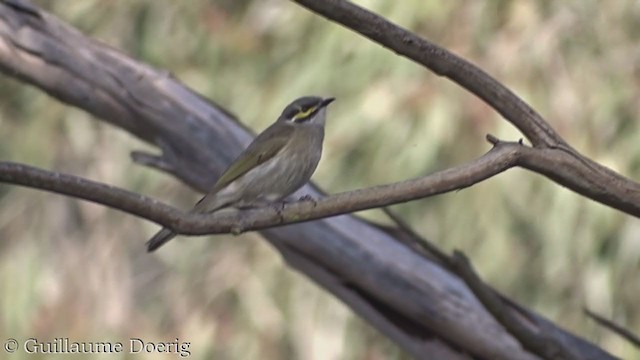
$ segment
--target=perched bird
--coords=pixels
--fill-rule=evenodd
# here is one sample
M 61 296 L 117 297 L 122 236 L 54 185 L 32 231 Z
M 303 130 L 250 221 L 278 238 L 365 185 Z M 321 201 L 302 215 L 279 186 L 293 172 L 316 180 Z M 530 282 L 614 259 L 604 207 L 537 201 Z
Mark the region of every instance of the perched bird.
M 237 208 L 254 207 L 282 200 L 300 188 L 310 179 L 318 164 L 321 157 L 326 115 L 326 107 L 335 99 L 309 96 L 299 98 L 287 106 L 277 120 L 254 139 L 252 143 L 240 154 L 224 172 L 210 191 L 192 208 L 191 213 L 211 213 L 222 208 L 233 207 Z M 152 252 L 177 235 L 169 229 L 163 228 L 147 242 L 147 251 Z

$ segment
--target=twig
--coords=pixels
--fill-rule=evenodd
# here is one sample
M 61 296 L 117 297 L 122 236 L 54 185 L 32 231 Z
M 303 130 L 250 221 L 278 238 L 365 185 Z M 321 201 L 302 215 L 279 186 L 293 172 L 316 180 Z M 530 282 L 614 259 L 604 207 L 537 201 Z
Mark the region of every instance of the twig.
M 583 310 L 587 316 L 591 317 L 595 321 L 601 325 L 616 333 L 624 338 L 636 347 L 640 349 L 640 337 L 629 330 L 623 327 L 604 317 L 593 312 L 587 308 L 584 308 Z
M 567 359 L 565 360 L 577 359 L 568 348 L 564 347 L 561 342 L 551 337 L 547 334 L 535 332 L 530 324 L 524 323 L 520 319 L 513 315 L 511 311 L 494 291 L 483 282 L 474 270 L 469 261 L 463 253 L 455 250 L 452 259 L 456 273 L 461 277 L 484 306 L 505 329 L 517 339 L 525 349 L 545 359 Z
M 382 210 L 391 220 L 395 222 L 399 229 L 410 239 L 404 243 L 414 249 L 428 256 L 433 257 L 443 265 L 449 267 L 451 260 L 449 256 L 429 241 L 421 236 L 403 219 L 391 209 L 388 207 L 383 207 Z M 405 237 L 400 237 L 401 242 Z

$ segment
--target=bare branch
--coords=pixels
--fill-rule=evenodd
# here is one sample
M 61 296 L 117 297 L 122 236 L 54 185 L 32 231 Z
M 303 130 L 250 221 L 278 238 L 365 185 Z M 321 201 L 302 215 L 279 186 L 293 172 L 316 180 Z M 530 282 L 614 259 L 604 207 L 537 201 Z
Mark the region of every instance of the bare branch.
M 251 139 L 251 134 L 221 107 L 203 98 L 166 73 L 137 62 L 116 50 L 88 38 L 49 14 L 32 6 L 5 4 L 24 4 L 25 0 L 0 1 L 0 71 L 34 85 L 60 100 L 79 107 L 161 148 L 163 154 L 158 159 L 142 156 L 142 161 L 169 171 L 190 185 L 203 191 L 209 188 L 217 176 Z M 352 216 L 341 216 L 323 220 L 262 230 L 261 234 L 278 250 L 292 267 L 302 272 L 333 293 L 416 358 L 424 357 L 424 340 L 429 338 L 429 349 L 463 353 L 475 358 L 508 359 L 535 359 L 539 358 L 524 350 L 486 311 L 458 277 L 437 264 L 411 250 L 387 231 Z M 155 216 L 154 220 L 184 231 L 193 224 L 192 233 L 211 233 L 213 222 L 223 221 L 213 217 L 181 218 L 181 212 L 156 202 L 151 208 L 160 209 L 157 213 L 148 210 L 145 198 L 132 199 L 128 209 Z M 501 143 L 472 165 L 502 154 L 506 163 L 494 163 L 492 168 L 477 169 L 476 176 L 488 177 L 520 162 L 556 154 L 539 152 L 517 143 Z M 555 332 L 585 359 L 610 359 L 611 355 L 589 342 L 565 331 L 535 313 L 527 311 L 542 331 Z M 268 224 L 278 216 L 265 210 L 254 214 L 257 220 L 243 228 Z M 445 176 L 456 175 L 444 171 L 429 180 L 440 187 L 440 192 L 447 191 Z M 291 205 L 292 209 L 321 216 L 308 202 Z M 325 215 L 335 213 L 338 198 L 331 196 L 324 205 Z M 16 180 L 15 167 L 13 175 L 4 175 L 13 182 L 21 181 L 30 186 L 39 185 L 38 176 L 29 180 Z M 418 196 L 429 196 L 437 192 L 416 188 Z M 470 186 L 474 181 L 460 177 L 458 186 Z M 541 136 L 553 143 L 553 138 L 543 131 Z M 309 185 L 304 191 L 312 194 L 316 189 Z M 514 303 L 509 304 L 516 311 L 525 312 Z M 362 207 L 383 205 L 363 202 Z M 410 201 L 402 196 L 394 201 Z M 229 231 L 231 227 L 215 229 Z
M 211 215 L 191 214 L 180 212 L 171 207 L 146 197 L 107 185 L 68 175 L 38 169 L 24 165 L 12 163 L 0 163 L 0 181 L 47 190 L 96 202 L 148 219 L 169 228 L 178 233 L 191 235 L 235 233 L 309 221 L 416 200 L 468 187 L 502 172 L 516 165 L 520 165 L 542 173 L 547 172 L 557 177 L 573 178 L 573 159 L 567 156 L 566 152 L 549 149 L 535 149 L 513 142 L 500 142 L 491 136 L 487 138 L 496 145 L 483 156 L 463 165 L 451 168 L 420 178 L 341 193 L 314 201 L 301 201 L 283 206 L 282 210 L 267 208 L 232 213 L 222 212 Z
M 424 66 L 439 75 L 449 78 L 482 99 L 522 132 L 531 142 L 536 149 L 546 149 L 554 154 L 531 153 L 520 165 L 545 175 L 552 180 L 587 197 L 640 218 L 640 185 L 581 155 L 567 144 L 538 113 L 511 91 L 488 74 L 471 63 L 391 22 L 382 17 L 345 0 L 291 0 L 325 17 L 359 33 L 399 54 L 404 56 Z M 554 165 L 539 161 L 549 157 L 555 157 Z M 556 168 L 560 164 L 568 169 Z
M 561 138 L 544 120 L 538 113 L 507 88 L 482 70 L 468 61 L 429 41 L 397 25 L 374 13 L 345 0 L 291 0 L 372 40 L 400 55 L 404 56 L 424 66 L 439 75 L 449 78 L 482 99 L 501 114 L 528 137 L 534 146 L 544 145 L 551 146 L 564 142 Z
M 549 334 L 542 332 L 536 331 L 534 326 L 529 322 L 525 322 L 522 318 L 516 317 L 514 313 L 510 310 L 502 300 L 491 288 L 487 287 L 477 274 L 467 258 L 461 251 L 455 251 L 452 259 L 455 271 L 463 278 L 466 283 L 489 312 L 527 349 L 545 359 L 563 359 L 570 360 L 580 358 L 574 354 L 558 340 L 554 338 Z
M 145 218 L 170 228 L 177 233 L 195 235 L 225 233 L 236 233 L 313 220 L 405 202 L 468 187 L 505 170 L 516 163 L 520 146 L 507 143 L 500 143 L 485 155 L 467 164 L 432 174 L 422 178 L 341 193 L 314 201 L 302 201 L 284 205 L 282 210 L 277 210 L 267 207 L 260 209 L 229 213 L 221 212 L 210 215 L 192 214 L 180 212 L 169 206 L 143 196 L 122 189 L 73 176 L 39 169 L 25 165 L 5 162 L 0 162 L 0 181 L 42 189 L 80 198 L 95 202 Z
M 601 325 L 616 333 L 624 338 L 637 348 L 640 348 L 640 337 L 629 330 L 600 315 L 592 311 L 585 307 L 584 309 L 585 314 Z
M 388 207 L 383 207 L 382 210 L 390 219 L 396 223 L 397 227 L 396 231 L 400 231 L 403 236 L 398 236 L 399 240 L 404 242 L 408 246 L 417 251 L 421 254 L 440 263 L 448 268 L 449 268 L 451 260 L 449 256 L 438 248 L 428 240 L 422 237 L 403 219 L 391 209 Z

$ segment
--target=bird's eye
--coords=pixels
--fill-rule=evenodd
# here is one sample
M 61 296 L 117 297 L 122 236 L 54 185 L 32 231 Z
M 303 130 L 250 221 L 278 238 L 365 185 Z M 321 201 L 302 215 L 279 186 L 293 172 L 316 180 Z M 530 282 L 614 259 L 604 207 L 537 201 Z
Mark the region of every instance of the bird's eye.
M 317 108 L 317 106 L 313 106 L 305 109 L 304 108 L 299 110 L 297 114 L 295 115 L 293 120 L 301 120 L 306 118 L 310 116 Z

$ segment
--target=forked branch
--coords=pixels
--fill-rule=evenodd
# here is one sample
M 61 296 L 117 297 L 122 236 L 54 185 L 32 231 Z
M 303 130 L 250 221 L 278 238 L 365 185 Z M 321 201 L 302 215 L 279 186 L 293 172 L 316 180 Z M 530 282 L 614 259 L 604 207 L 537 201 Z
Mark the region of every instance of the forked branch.
M 464 59 L 435 44 L 430 42 L 374 13 L 345 0 L 291 0 L 374 41 L 422 65 L 437 74 L 448 78 L 482 99 L 522 132 L 531 142 L 534 148 L 542 151 L 531 155 L 521 165 L 526 168 L 543 174 L 554 181 L 580 194 L 634 216 L 640 217 L 640 184 L 624 177 L 584 156 L 569 146 L 551 126 L 538 113 L 515 94 L 481 69 Z M 555 158 L 555 162 L 547 162 L 551 157 Z
M 0 181 L 46 190 L 95 202 L 153 221 L 182 234 L 196 235 L 226 233 L 236 233 L 313 220 L 411 201 L 466 188 L 515 166 L 523 166 L 542 173 L 547 172 L 554 176 L 567 178 L 572 177 L 571 159 L 566 152 L 555 149 L 537 149 L 515 142 L 501 142 L 489 134 L 488 139 L 495 146 L 484 155 L 466 164 L 448 169 L 420 178 L 341 193 L 313 201 L 301 201 L 285 205 L 280 209 L 268 207 L 240 212 L 222 212 L 211 215 L 190 214 L 144 196 L 111 186 L 69 175 L 43 170 L 20 164 L 0 162 Z

